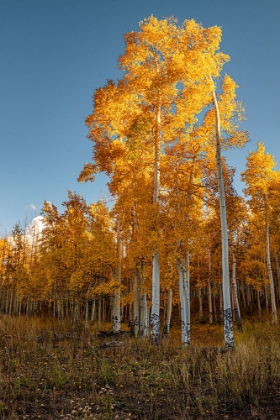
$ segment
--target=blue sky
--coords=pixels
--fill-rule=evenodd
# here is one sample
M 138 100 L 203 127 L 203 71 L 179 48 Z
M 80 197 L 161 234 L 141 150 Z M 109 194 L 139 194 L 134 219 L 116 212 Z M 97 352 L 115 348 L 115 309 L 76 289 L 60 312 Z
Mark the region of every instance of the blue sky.
M 91 159 L 92 143 L 86 139 L 87 131 L 84 122 L 86 115 L 92 113 L 92 96 L 95 89 L 105 84 L 108 79 L 120 78 L 122 74 L 117 68 L 117 58 L 124 50 L 123 34 L 132 30 L 137 30 L 139 21 L 152 14 L 159 19 L 173 15 L 181 24 L 183 20 L 192 18 L 206 26 L 222 26 L 223 34 L 221 50 L 231 56 L 231 60 L 224 68 L 239 84 L 238 96 L 245 106 L 248 119 L 245 124 L 251 135 L 251 143 L 241 150 L 227 152 L 227 161 L 237 168 L 235 185 L 240 194 L 242 189 L 238 174 L 245 169 L 246 156 L 249 150 L 255 150 L 258 141 L 264 142 L 268 150 L 280 163 L 280 0 L 272 0 L 136 0 L 0 0 L 0 161 L 0 176 L 1 194 L 0 217 L 1 234 L 8 232 L 17 221 L 30 220 L 39 213 L 44 200 L 52 201 L 60 210 L 62 201 L 67 200 L 67 190 L 81 192 L 88 202 L 93 202 L 102 197 L 109 198 L 105 184 L 106 178 L 100 174 L 94 183 L 79 184 L 76 180 L 85 162 Z

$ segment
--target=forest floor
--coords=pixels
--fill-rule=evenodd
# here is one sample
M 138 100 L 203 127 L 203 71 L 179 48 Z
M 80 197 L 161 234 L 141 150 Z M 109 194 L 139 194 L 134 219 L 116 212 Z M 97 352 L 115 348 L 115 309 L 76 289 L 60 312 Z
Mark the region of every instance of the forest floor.
M 66 323 L 49 319 L 0 316 L 0 419 L 82 419 L 127 420 L 132 419 L 161 420 L 184 419 L 271 420 L 280 418 L 280 330 L 267 322 L 259 323 L 245 321 L 243 334 L 235 331 L 235 348 L 227 352 L 221 351 L 223 344 L 223 327 L 219 325 L 196 324 L 192 328 L 192 345 L 188 348 L 181 348 L 179 327 L 173 327 L 169 338 L 164 338 L 159 345 L 152 344 L 149 340 L 132 338 L 128 333 L 112 337 L 108 335 L 101 336 L 93 327 L 86 335 L 81 326 L 73 328 Z M 109 325 L 102 326 L 102 330 L 110 329 Z

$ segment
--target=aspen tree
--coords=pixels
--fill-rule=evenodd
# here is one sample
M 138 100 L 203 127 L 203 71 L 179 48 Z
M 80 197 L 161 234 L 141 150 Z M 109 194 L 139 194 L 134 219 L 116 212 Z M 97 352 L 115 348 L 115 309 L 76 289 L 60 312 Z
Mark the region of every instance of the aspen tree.
M 246 182 L 246 187 L 244 190 L 245 195 L 251 197 L 249 201 L 250 206 L 253 212 L 257 213 L 260 218 L 261 216 L 265 229 L 265 243 L 266 263 L 269 280 L 272 317 L 272 322 L 277 325 L 278 321 L 275 294 L 275 290 L 273 274 L 271 265 L 270 244 L 271 205 L 273 202 L 273 191 L 275 187 L 280 181 L 280 172 L 275 170 L 276 164 L 274 157 L 270 154 L 265 152 L 265 145 L 259 142 L 256 152 L 250 152 L 247 158 L 246 169 L 242 174 L 242 180 Z
M 106 87 L 96 90 L 94 98 L 94 113 L 86 119 L 89 130 L 89 136 L 94 142 L 93 164 L 86 164 L 79 180 L 93 180 L 95 172 L 105 171 L 111 178 L 109 186 L 119 201 L 121 186 L 116 183 L 118 176 L 123 170 L 129 147 L 128 137 L 130 128 L 139 118 L 148 120 L 152 127 L 142 144 L 148 147 L 152 160 L 146 167 L 152 179 L 152 189 L 151 193 L 152 209 L 150 216 L 152 220 L 154 241 L 152 259 L 152 298 L 151 321 L 152 336 L 155 342 L 159 341 L 160 331 L 160 254 L 162 231 L 160 223 L 162 207 L 162 191 L 165 187 L 164 180 L 165 165 L 168 159 L 168 149 L 192 132 L 202 110 L 207 108 L 211 102 L 212 85 L 208 75 L 218 78 L 224 64 L 229 58 L 218 50 L 221 39 L 221 29 L 216 27 L 206 29 L 192 20 L 186 21 L 179 28 L 175 19 L 164 19 L 160 21 L 152 16 L 139 23 L 139 32 L 130 32 L 125 35 L 126 48 L 119 60 L 120 67 L 125 73 L 123 79 L 116 84 L 109 82 Z M 232 112 L 228 111 L 224 95 L 222 107 L 225 112 L 224 121 L 237 115 L 236 107 Z M 204 145 L 209 142 L 206 130 L 204 136 Z M 229 126 L 223 128 L 229 131 Z

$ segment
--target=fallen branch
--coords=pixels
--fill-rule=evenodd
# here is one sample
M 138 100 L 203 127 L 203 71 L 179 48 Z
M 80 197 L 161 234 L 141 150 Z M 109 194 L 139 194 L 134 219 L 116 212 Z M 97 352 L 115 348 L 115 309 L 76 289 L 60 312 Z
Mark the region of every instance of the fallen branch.
M 109 348 L 118 347 L 124 345 L 124 342 L 118 341 L 111 341 L 109 342 L 100 344 L 99 347 L 102 348 Z

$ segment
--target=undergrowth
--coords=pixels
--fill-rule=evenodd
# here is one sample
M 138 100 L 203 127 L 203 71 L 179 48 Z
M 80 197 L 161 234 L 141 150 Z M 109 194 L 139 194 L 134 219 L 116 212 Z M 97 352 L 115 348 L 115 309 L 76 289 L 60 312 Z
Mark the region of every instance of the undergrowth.
M 278 328 L 267 323 L 244 323 L 244 334 L 235 332 L 236 344 L 234 350 L 227 352 L 221 351 L 223 343 L 223 331 L 220 325 L 195 325 L 192 329 L 192 346 L 183 349 L 180 342 L 180 331 L 175 329 L 169 338 L 164 338 L 157 347 L 147 340 L 133 338 L 128 335 L 116 337 L 98 337 L 98 331 L 92 329 L 86 335 L 82 328 L 72 327 L 65 322 L 59 322 L 48 319 L 1 316 L 0 324 L 0 419 L 120 419 L 273 419 L 277 419 L 280 411 L 280 334 Z M 114 342 L 107 347 L 109 341 Z

